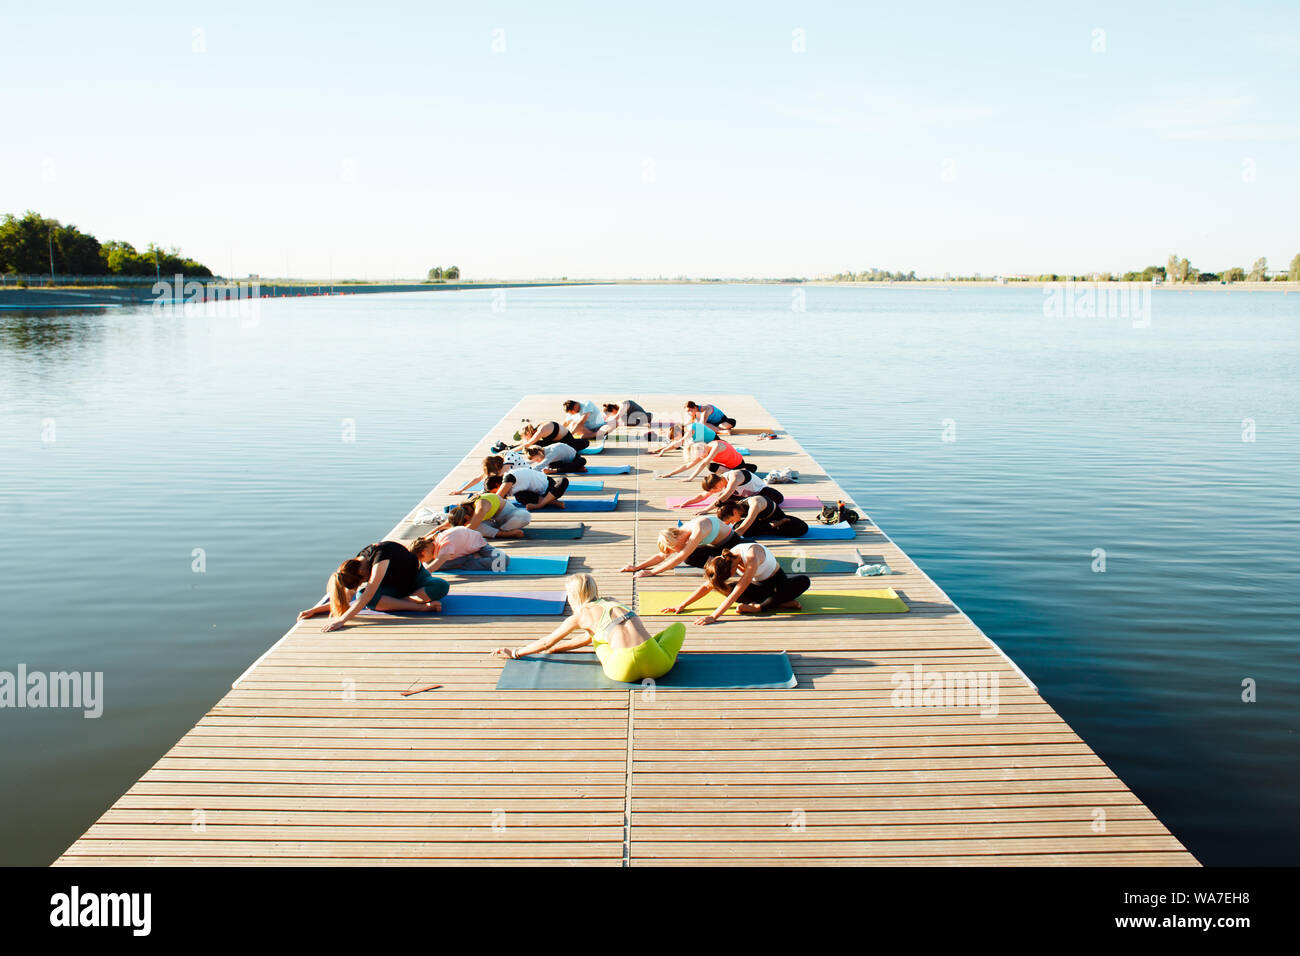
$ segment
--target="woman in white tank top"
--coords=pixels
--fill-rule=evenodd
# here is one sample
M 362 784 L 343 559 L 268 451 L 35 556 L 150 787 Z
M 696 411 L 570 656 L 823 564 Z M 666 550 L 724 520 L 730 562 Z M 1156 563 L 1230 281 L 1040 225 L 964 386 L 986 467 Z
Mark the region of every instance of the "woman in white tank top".
M 681 605 L 664 608 L 665 613 L 679 614 L 712 591 L 725 596 L 718 608 L 697 620 L 697 624 L 705 625 L 714 623 L 735 604 L 739 614 L 756 614 L 777 609 L 796 611 L 801 607 L 797 600 L 812 584 L 807 575 L 788 576 L 773 554 L 763 545 L 750 542 L 731 546 L 705 564 L 706 583 L 702 585 Z M 731 579 L 738 574 L 740 579 L 732 586 Z

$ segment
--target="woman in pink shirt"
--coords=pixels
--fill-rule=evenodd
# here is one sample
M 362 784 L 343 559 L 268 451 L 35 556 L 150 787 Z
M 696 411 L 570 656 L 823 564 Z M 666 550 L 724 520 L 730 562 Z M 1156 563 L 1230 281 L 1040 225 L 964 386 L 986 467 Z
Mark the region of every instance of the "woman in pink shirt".
M 508 564 L 508 557 L 505 552 L 490 545 L 479 531 L 463 526 L 455 526 L 418 538 L 409 549 L 428 571 L 435 572 L 441 569 L 504 572 Z

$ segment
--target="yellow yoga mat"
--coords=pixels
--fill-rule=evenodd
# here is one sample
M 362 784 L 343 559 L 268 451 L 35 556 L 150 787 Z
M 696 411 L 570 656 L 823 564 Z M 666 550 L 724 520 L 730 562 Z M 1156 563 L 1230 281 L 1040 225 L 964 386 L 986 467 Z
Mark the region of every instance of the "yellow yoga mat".
M 824 590 L 806 592 L 797 599 L 802 606 L 801 611 L 776 611 L 767 613 L 790 614 L 861 614 L 906 612 L 910 609 L 892 588 L 864 590 Z M 676 606 L 691 596 L 692 591 L 638 591 L 638 613 L 644 616 L 662 615 L 665 607 Z M 691 616 L 701 616 L 719 608 L 724 596 L 712 591 L 682 613 Z M 727 616 L 738 614 L 734 604 L 727 612 Z

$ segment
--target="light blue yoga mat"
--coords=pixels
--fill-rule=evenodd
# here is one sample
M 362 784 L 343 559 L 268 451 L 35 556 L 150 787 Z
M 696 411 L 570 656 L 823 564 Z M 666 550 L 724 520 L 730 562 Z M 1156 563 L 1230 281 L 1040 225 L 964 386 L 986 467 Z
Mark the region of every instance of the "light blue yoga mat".
M 509 554 L 506 569 L 500 571 L 484 570 L 442 569 L 442 573 L 468 575 L 566 575 L 569 555 L 519 556 Z
M 605 498 L 572 498 L 564 497 L 562 500 L 565 506 L 564 511 L 573 512 L 604 512 L 616 510 L 619 495 L 617 493 L 611 497 Z M 538 511 L 560 511 L 551 504 L 544 508 L 535 510 L 534 514 Z M 522 507 L 524 506 L 517 501 L 515 503 Z
M 585 457 L 588 456 L 601 454 L 605 449 L 605 442 L 599 442 L 601 443 L 592 444 L 577 453 Z
M 419 617 L 442 616 L 518 616 L 559 615 L 563 613 L 568 599 L 564 591 L 546 591 L 526 592 L 518 591 L 469 594 L 449 594 L 441 600 L 442 611 L 437 613 L 410 611 L 383 612 L 368 608 L 360 612 L 358 616 L 374 616 L 396 617 L 407 616 Z
M 584 473 L 590 475 L 614 475 L 627 474 L 631 473 L 631 466 L 626 465 L 620 466 L 591 466 L 587 467 Z
M 655 687 L 708 690 L 792 688 L 798 684 L 786 653 L 738 653 L 686 652 L 679 655 L 672 670 L 653 681 Z M 646 683 L 628 683 L 613 681 L 606 676 L 593 653 L 562 653 L 532 656 L 506 661 L 496 686 L 496 690 L 608 690 L 643 689 Z

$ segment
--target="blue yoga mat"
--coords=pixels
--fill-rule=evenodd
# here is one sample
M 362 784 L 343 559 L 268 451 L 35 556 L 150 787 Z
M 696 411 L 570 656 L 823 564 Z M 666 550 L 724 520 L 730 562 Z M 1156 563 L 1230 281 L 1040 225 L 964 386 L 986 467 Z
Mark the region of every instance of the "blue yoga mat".
M 808 531 L 805 535 L 797 537 L 764 534 L 760 535 L 750 534 L 745 535 L 745 539 L 805 541 L 812 540 L 847 540 L 855 538 L 856 532 L 852 526 L 845 521 L 834 525 L 810 524 Z M 682 526 L 683 522 L 678 520 L 678 527 Z
M 601 443 L 592 444 L 577 453 L 585 457 L 600 454 L 605 450 L 605 442 L 599 442 Z
M 443 573 L 466 575 L 562 575 L 567 573 L 569 555 L 519 556 L 509 554 L 506 569 L 502 571 L 451 569 L 443 569 Z
M 616 510 L 619 494 L 615 493 L 611 498 L 562 498 L 565 505 L 563 510 L 571 512 L 604 512 Z M 560 511 L 551 505 L 536 511 Z M 515 503 L 523 507 L 516 499 Z
M 569 486 L 569 490 L 578 491 L 588 491 L 599 492 L 604 490 L 604 481 L 593 481 L 571 480 Z M 471 493 L 478 493 L 483 490 L 483 486 L 481 482 L 467 490 Z M 549 477 L 562 477 L 558 475 Z
M 792 688 L 798 684 L 786 653 L 685 653 L 679 654 L 672 671 L 653 681 L 657 687 L 708 690 Z M 564 653 L 532 656 L 506 662 L 496 685 L 496 690 L 611 690 L 642 689 L 645 684 L 613 681 L 606 676 L 594 654 Z
M 796 538 L 779 535 L 749 535 L 745 536 L 763 539 L 781 539 L 795 541 L 822 540 L 850 540 L 856 537 L 856 530 L 845 521 L 834 525 L 810 524 L 808 532 L 804 535 Z
M 584 473 L 590 475 L 614 475 L 627 474 L 631 473 L 631 466 L 626 465 L 620 466 L 591 466 L 587 467 Z
M 358 616 L 412 617 L 447 616 L 527 616 L 563 614 L 568 599 L 564 591 L 547 591 L 525 592 L 520 591 L 467 594 L 450 594 L 441 600 L 442 610 L 439 614 L 411 611 L 385 612 L 368 609 L 361 611 Z

